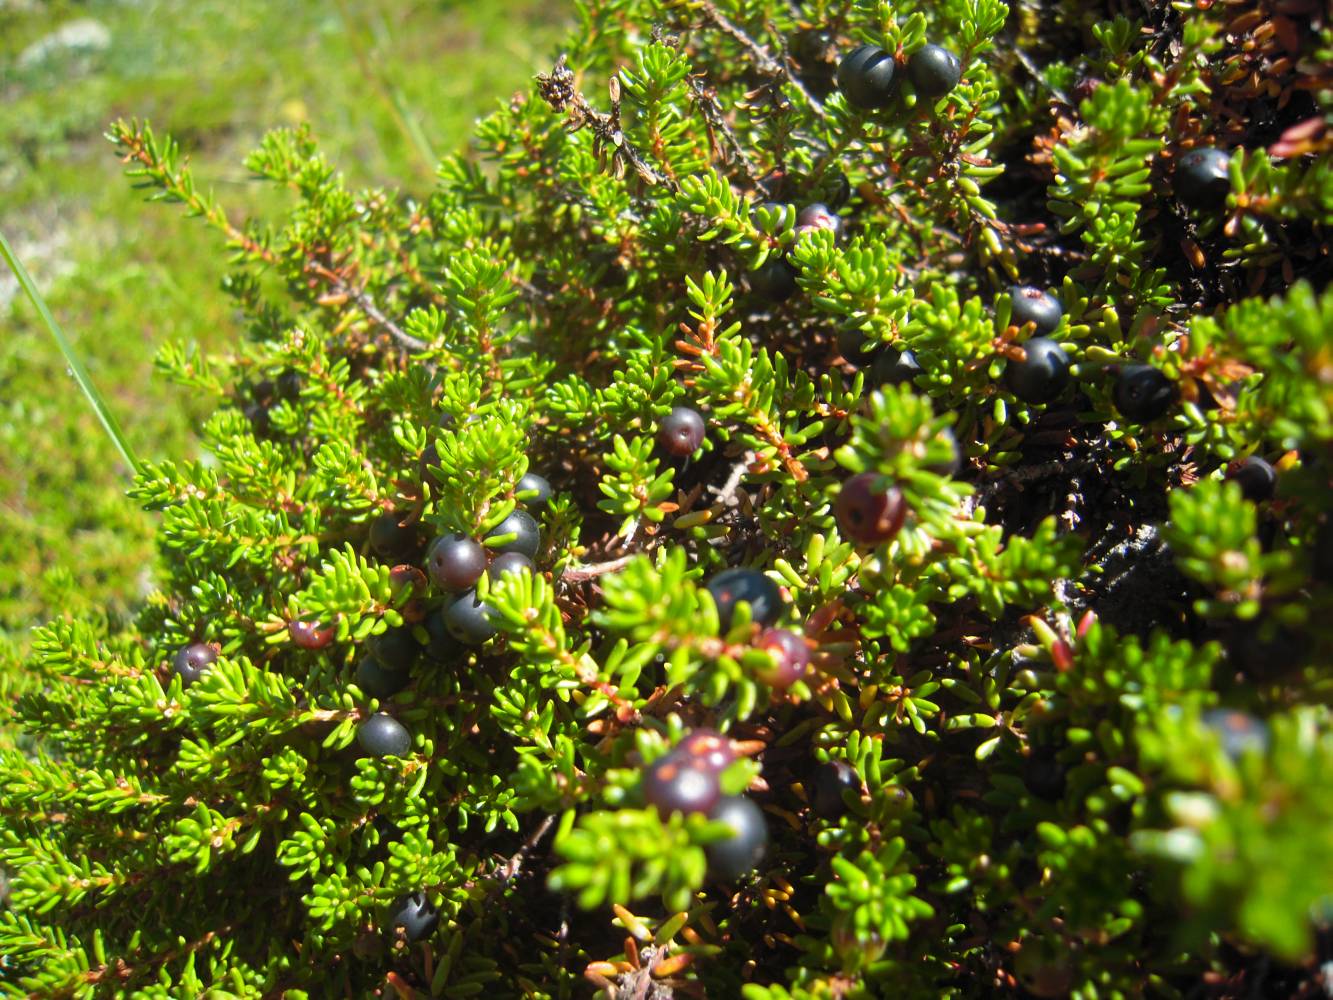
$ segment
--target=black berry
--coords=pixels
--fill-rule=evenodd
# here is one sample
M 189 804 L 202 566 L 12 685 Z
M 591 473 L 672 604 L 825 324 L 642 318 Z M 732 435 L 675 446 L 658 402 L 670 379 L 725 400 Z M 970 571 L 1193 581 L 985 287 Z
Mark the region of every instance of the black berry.
M 300 648 L 314 650 L 325 648 L 333 641 L 336 631 L 333 627 L 320 628 L 317 621 L 296 620 L 289 623 L 288 630 L 293 643 Z
M 696 766 L 682 756 L 672 753 L 650 765 L 643 773 L 641 788 L 645 802 L 655 807 L 661 815 L 666 816 L 674 812 L 689 813 L 709 813 L 717 803 L 721 794 L 717 772 Z
M 552 495 L 552 486 L 546 478 L 535 473 L 529 472 L 521 477 L 516 485 L 516 494 L 528 508 L 540 508 L 546 506 Z
M 389 512 L 381 515 L 371 522 L 369 537 L 371 549 L 383 558 L 393 558 L 409 552 L 415 545 L 417 537 L 415 525 L 401 525 L 401 515 Z
M 761 267 L 750 273 L 750 283 L 754 292 L 775 303 L 785 302 L 793 296 L 799 289 L 796 269 L 784 259 L 771 254 Z
M 785 690 L 806 676 L 810 661 L 810 648 L 803 636 L 788 629 L 769 628 L 762 633 L 758 642 L 758 646 L 769 651 L 773 657 L 773 667 L 759 674 L 760 679 L 776 690 Z
M 896 94 L 896 64 L 893 56 L 877 45 L 864 44 L 849 52 L 840 62 L 836 77 L 838 86 L 851 106 L 863 109 L 883 108 L 891 104 Z
M 1272 499 L 1276 491 L 1277 474 L 1273 466 L 1261 457 L 1253 455 L 1245 459 L 1229 472 L 1227 478 L 1239 484 L 1243 497 L 1257 503 Z
M 673 757 L 694 767 L 720 774 L 738 758 L 731 741 L 723 735 L 712 729 L 701 728 L 694 730 L 680 742 L 672 753 Z
M 413 666 L 419 657 L 421 649 L 408 626 L 389 629 L 379 635 L 372 637 L 367 644 L 369 653 L 387 669 L 394 671 L 407 671 Z
M 407 729 L 396 719 L 387 713 L 379 712 L 372 715 L 359 725 L 357 732 L 358 743 L 367 754 L 377 757 L 404 757 L 411 751 L 412 739 Z
M 853 325 L 848 325 L 839 329 L 836 339 L 838 351 L 844 360 L 853 365 L 860 367 L 871 361 L 875 355 L 875 351 L 879 346 L 879 342 L 868 339 L 863 330 Z
M 436 663 L 446 663 L 455 659 L 462 653 L 463 647 L 449 629 L 444 614 L 445 608 L 440 608 L 428 615 L 423 624 L 429 638 L 425 650 L 428 659 Z
M 1016 286 L 1010 286 L 1009 293 L 1011 304 L 1011 324 L 1021 328 L 1030 323 L 1035 324 L 1036 334 L 1049 334 L 1056 329 L 1063 314 L 1063 306 L 1058 299 L 1041 289 L 1030 286 Z
M 218 659 L 218 651 L 213 647 L 205 643 L 193 643 L 181 648 L 176 654 L 173 661 L 173 669 L 182 680 L 182 687 L 187 688 L 201 678 L 206 671 Z
M 434 473 L 429 470 L 439 466 L 439 457 L 436 445 L 432 443 L 424 449 L 418 461 L 418 477 L 424 483 L 428 480 L 434 483 L 439 481 Z
M 1164 415 L 1175 401 L 1177 394 L 1175 384 L 1160 370 L 1150 365 L 1137 364 L 1124 366 L 1119 372 L 1113 390 L 1113 401 L 1116 408 L 1127 420 L 1142 423 L 1147 423 Z
M 490 618 L 492 610 L 490 606 L 478 600 L 474 591 L 467 591 L 447 605 L 443 614 L 445 625 L 452 636 L 464 645 L 480 645 L 495 635 L 496 629 Z
M 822 200 L 835 212 L 842 208 L 850 198 L 852 190 L 850 180 L 844 172 L 834 168 L 826 174 L 816 193 L 822 195 Z
M 841 533 L 849 540 L 864 545 L 875 545 L 892 539 L 902 529 L 908 509 L 901 493 L 896 487 L 877 488 L 876 483 L 882 478 L 875 473 L 867 472 L 853 476 L 843 483 L 835 503 L 834 512 Z
M 809 796 L 811 806 L 816 815 L 826 819 L 836 819 L 847 812 L 847 806 L 843 797 L 845 790 L 858 794 L 862 785 L 859 776 L 852 766 L 841 760 L 830 760 L 819 765 L 815 770 L 810 783 Z
M 1058 397 L 1070 380 L 1070 361 L 1062 348 L 1054 341 L 1044 337 L 1034 337 L 1022 345 L 1025 353 L 1024 361 L 1009 361 L 1004 374 L 1006 384 L 1010 391 L 1022 401 L 1032 404 L 1048 403 Z
M 488 546 L 493 553 L 517 552 L 534 559 L 540 544 L 540 527 L 534 518 L 523 509 L 516 509 L 487 534 L 488 540 L 510 535 L 514 536 L 498 546 Z
M 501 576 L 508 573 L 535 572 L 534 562 L 520 552 L 506 552 L 498 555 L 492 560 L 486 573 L 492 581 L 497 580 Z
M 822 229 L 833 232 L 835 240 L 841 240 L 845 231 L 845 225 L 841 217 L 827 205 L 822 203 L 813 203 L 802 209 L 798 214 L 796 220 L 796 232 L 801 233 Z
M 459 533 L 439 537 L 432 546 L 427 558 L 427 570 L 436 585 L 447 591 L 464 591 L 474 586 L 486 569 L 488 562 L 486 550 L 477 540 Z
M 281 398 L 291 401 L 298 399 L 302 392 L 304 383 L 301 375 L 297 372 L 288 370 L 281 374 L 278 378 L 276 384 L 277 393 Z
M 388 920 L 389 932 L 396 937 L 400 932 L 408 943 L 415 943 L 429 937 L 439 925 L 439 913 L 422 891 L 417 891 L 400 897 L 391 904 Z
M 733 832 L 731 837 L 708 844 L 705 849 L 710 872 L 715 876 L 724 879 L 737 879 L 754 870 L 763 858 L 768 838 L 767 825 L 761 809 L 745 796 L 731 796 L 722 799 L 711 817 L 729 826 Z
M 1244 712 L 1220 708 L 1206 711 L 1201 718 L 1204 725 L 1218 736 L 1224 753 L 1235 760 L 1250 752 L 1263 754 L 1267 749 L 1269 741 L 1268 728 L 1264 722 Z
M 761 572 L 747 568 L 734 568 L 719 572 L 706 586 L 716 605 L 720 624 L 723 631 L 729 631 L 736 606 L 742 602 L 749 603 L 751 621 L 762 626 L 771 625 L 779 617 L 784 603 L 778 585 Z
M 914 353 L 909 349 L 900 350 L 890 347 L 879 354 L 871 368 L 871 385 L 900 385 L 910 382 L 923 371 Z
M 1067 770 L 1051 752 L 1035 753 L 1025 761 L 1022 778 L 1028 790 L 1040 798 L 1052 801 L 1059 800 L 1064 796 L 1067 786 Z
M 706 426 L 703 418 L 695 409 L 677 406 L 673 408 L 668 415 L 661 420 L 658 430 L 657 439 L 662 448 L 671 455 L 679 457 L 689 457 L 702 445 L 705 436 Z
M 1194 149 L 1182 155 L 1177 162 L 1173 177 L 1173 189 L 1177 198 L 1188 206 L 1196 208 L 1214 208 L 1223 205 L 1231 189 L 1229 173 L 1230 156 L 1225 151 L 1211 147 Z
M 354 674 L 354 682 L 365 694 L 378 699 L 387 699 L 404 689 L 410 681 L 410 673 L 406 670 L 393 670 L 388 668 L 374 656 L 367 654 L 359 661 Z
M 927 44 L 912 54 L 907 63 L 907 74 L 918 94 L 930 98 L 940 97 L 952 90 L 961 80 L 961 62 L 955 54 L 939 45 Z

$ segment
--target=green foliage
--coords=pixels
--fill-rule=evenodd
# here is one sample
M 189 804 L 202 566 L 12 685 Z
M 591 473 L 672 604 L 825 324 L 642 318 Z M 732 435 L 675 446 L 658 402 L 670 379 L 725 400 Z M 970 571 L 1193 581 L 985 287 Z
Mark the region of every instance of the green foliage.
M 123 120 L 109 134 L 135 179 L 219 233 L 233 270 L 224 285 L 244 331 L 229 356 L 168 345 L 158 370 L 213 404 L 197 461 L 157 454 L 143 464 L 130 496 L 157 516 L 160 575 L 131 622 L 71 613 L 36 631 L 14 715 L 24 747 L 0 750 L 0 856 L 11 890 L 0 920 L 2 996 L 579 996 L 589 981 L 606 996 L 1184 996 L 1224 983 L 1237 996 L 1315 991 L 1328 919 L 1330 696 L 1329 295 L 1320 246 L 1329 148 L 1271 157 L 1230 108 L 1240 101 L 1266 129 L 1288 104 L 1242 81 L 1262 70 L 1326 109 L 1330 95 L 1309 58 L 1251 66 L 1243 19 L 1156 4 L 1142 25 L 1100 5 L 937 2 L 586 0 L 563 59 L 478 126 L 476 146 L 400 194 L 343 172 L 303 128 L 274 130 L 245 163 L 255 177 L 288 193 L 285 207 L 242 224 L 165 137 Z M 659 813 L 643 771 L 705 726 L 733 741 L 718 787 L 761 806 L 769 840 L 753 871 L 721 878 L 715 847 L 730 831 L 706 814 Z M 928 107 L 908 82 L 883 112 L 854 111 L 832 85 L 833 62 L 809 48 L 812 27 L 907 56 L 934 40 L 958 52 L 964 81 Z M 1055 334 L 1073 363 L 1072 385 L 1046 405 L 1026 406 L 1003 383 L 1018 354 L 1013 281 L 1047 286 L 1065 308 Z M 431 538 L 460 531 L 501 550 L 493 528 L 522 507 L 541 525 L 534 570 L 482 576 L 469 596 L 443 592 L 426 573 Z M 1184 149 L 1208 143 L 1254 147 L 1233 159 L 1225 206 L 1187 210 L 1171 196 L 1173 163 Z M 863 472 L 903 501 L 903 526 L 874 545 L 852 543 L 844 481 Z M 1149 361 L 1176 387 L 1169 413 L 1142 426 L 1118 412 L 1116 381 L 1125 364 Z M 656 445 L 658 421 L 678 404 L 704 414 L 706 443 L 682 460 Z M 708 581 L 727 567 L 752 568 L 780 600 L 728 609 Z M 798 209 L 837 190 L 848 179 L 847 236 L 797 226 Z M 1279 469 L 1275 499 L 1245 500 L 1226 463 L 1255 454 Z M 359 726 L 383 711 L 409 732 L 401 757 L 366 750 Z M 391 922 L 397 899 L 418 891 L 439 917 L 417 942 Z M 356 670 L 369 656 L 406 673 L 392 697 L 371 697 Z M 495 635 L 465 646 L 446 629 L 475 597 Z M 786 677 L 768 625 L 807 642 L 809 670 Z M 886 384 L 873 356 L 908 349 L 921 369 L 907 384 Z M 790 266 L 798 291 L 780 304 L 761 294 L 759 267 Z M 173 658 L 201 641 L 218 659 L 188 686 Z M 530 470 L 555 487 L 544 505 L 517 489 Z M 1254 714 L 1248 737 L 1225 728 L 1218 707 Z M 1323 23 L 1298 43 L 1307 57 L 1333 45 Z M 851 780 L 827 787 L 830 760 Z

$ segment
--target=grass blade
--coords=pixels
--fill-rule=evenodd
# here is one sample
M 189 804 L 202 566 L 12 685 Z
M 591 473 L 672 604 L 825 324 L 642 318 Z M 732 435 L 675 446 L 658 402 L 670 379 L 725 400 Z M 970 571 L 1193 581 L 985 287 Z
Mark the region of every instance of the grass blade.
M 98 391 L 75 349 L 54 317 L 32 279 L 4 236 L 0 232 L 0 254 L 13 272 L 20 286 L 55 340 L 68 366 L 104 428 L 130 469 L 137 472 L 139 467 L 114 416 Z

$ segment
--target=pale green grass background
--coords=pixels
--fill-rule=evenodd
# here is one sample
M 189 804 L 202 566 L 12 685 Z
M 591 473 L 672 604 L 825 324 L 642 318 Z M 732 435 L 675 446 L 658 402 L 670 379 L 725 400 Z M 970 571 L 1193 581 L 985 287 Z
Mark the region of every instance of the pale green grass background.
M 102 133 L 115 116 L 146 118 L 180 140 L 205 188 L 211 187 L 236 221 L 283 203 L 282 195 L 249 179 L 240 161 L 269 127 L 307 122 L 353 186 L 379 185 L 423 192 L 429 188 L 430 168 L 400 125 L 385 91 L 399 94 L 436 152 L 454 151 L 468 140 L 474 120 L 520 89 L 548 62 L 568 21 L 568 0 L 271 0 L 94 0 L 85 3 L 0 0 L 0 224 L 75 343 L 139 456 L 185 458 L 195 454 L 193 430 L 210 406 L 153 376 L 152 357 L 165 340 L 194 340 L 206 349 L 225 349 L 239 331 L 219 284 L 227 264 L 218 236 L 171 205 L 150 204 L 129 184 Z M 122 496 L 127 474 L 46 333 L 0 264 L 0 693 L 14 690 L 16 660 L 32 626 L 59 614 L 126 613 L 151 582 L 153 521 Z M 96 44 L 83 50 L 52 48 L 40 59 L 31 46 L 80 20 Z

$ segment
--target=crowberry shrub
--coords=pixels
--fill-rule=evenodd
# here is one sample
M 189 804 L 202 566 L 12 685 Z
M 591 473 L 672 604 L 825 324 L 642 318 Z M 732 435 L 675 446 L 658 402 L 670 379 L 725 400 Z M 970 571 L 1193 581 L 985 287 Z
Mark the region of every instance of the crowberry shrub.
M 590 982 L 607 997 L 1276 996 L 1318 994 L 1333 886 L 1333 738 L 1327 665 L 1333 652 L 1333 379 L 1329 378 L 1333 29 L 1320 4 L 941 0 L 583 0 L 567 51 L 479 126 L 471 154 L 443 159 L 431 186 L 353 190 L 305 129 L 273 131 L 245 165 L 293 200 L 283 216 L 240 222 L 203 191 L 175 144 L 130 121 L 110 131 L 134 178 L 218 230 L 241 328 L 226 358 L 166 348 L 158 368 L 218 406 L 201 428 L 209 462 L 145 461 L 131 496 L 161 517 L 156 587 L 132 618 L 63 616 L 35 634 L 26 692 L 10 709 L 24 742 L 0 752 L 0 858 L 10 893 L 0 914 L 0 993 L 16 996 L 581 996 Z M 417 543 L 437 537 L 475 539 L 491 565 L 448 577 Z M 707 440 L 679 456 L 657 439 L 660 426 L 684 406 L 707 414 Z M 1226 195 L 1213 174 L 1194 208 L 1184 150 L 1229 149 Z M 1267 502 L 1228 471 L 1255 453 L 1281 468 L 1281 495 Z M 200 642 L 219 654 L 186 693 L 174 680 L 176 652 Z M 409 680 L 381 709 L 365 662 Z M 798 208 L 822 202 L 849 224 L 798 228 Z M 1146 393 L 1115 391 L 1131 359 L 1151 359 Z M 866 369 L 877 358 L 910 359 L 910 378 Z M 1209 713 L 1225 704 L 1263 722 L 1257 731 Z M 958 56 L 934 66 L 910 61 L 930 43 Z M 704 729 L 723 742 L 690 757 L 686 739 Z

